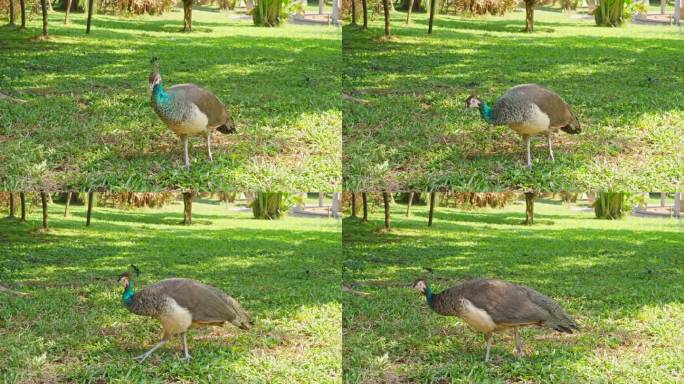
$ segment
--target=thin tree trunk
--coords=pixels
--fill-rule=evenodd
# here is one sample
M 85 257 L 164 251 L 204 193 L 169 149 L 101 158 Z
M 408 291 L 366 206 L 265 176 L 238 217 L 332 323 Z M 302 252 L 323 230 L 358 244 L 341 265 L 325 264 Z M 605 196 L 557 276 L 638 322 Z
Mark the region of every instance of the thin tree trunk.
M 323 207 L 324 205 L 325 194 L 324 192 L 320 192 L 318 193 L 319 197 L 318 207 Z
M 95 196 L 93 191 L 89 191 L 87 197 L 88 202 L 87 203 L 87 217 L 86 226 L 90 226 L 92 213 L 92 210 Z
M 431 226 L 433 221 L 434 211 L 435 204 L 436 200 L 436 192 L 431 192 L 430 195 L 430 200 L 429 217 L 428 226 Z
M 64 217 L 68 217 L 69 215 L 69 209 L 72 196 L 72 192 L 67 192 L 65 206 Z
M 319 0 L 319 4 L 318 2 L 319 8 L 319 15 L 322 15 L 324 13 L 325 7 L 325 0 Z
M 386 230 L 390 230 L 390 209 L 389 200 L 390 200 L 388 192 L 383 192 L 382 194 L 383 198 L 384 210 L 384 226 Z M 383 0 L 386 1 L 388 0 Z
M 25 221 L 26 223 L 26 196 L 25 192 L 20 192 L 20 197 L 21 213 L 21 217 L 20 222 L 24 223 Z
M 15 19 L 14 4 L 14 0 L 9 0 L 9 19 L 10 17 L 9 25 L 14 26 L 15 24 Z
M 15 210 L 15 206 L 14 195 L 11 191 L 9 194 L 9 216 L 10 218 L 14 218 L 16 217 Z
M 363 217 L 362 221 L 365 222 L 369 221 L 368 220 L 368 207 L 367 196 L 367 192 L 362 192 L 362 197 L 363 213 Z
M 40 192 L 42 208 L 42 224 L 43 230 L 48 230 L 48 214 L 47 193 L 45 192 Z
M 674 18 L 674 22 L 676 25 L 680 25 L 681 13 L 681 0 L 675 0 Z
M 674 217 L 679 218 L 681 217 L 682 205 L 682 197 L 680 192 L 676 192 L 678 193 L 675 193 L 674 201 L 674 205 L 673 209 Z
M 534 20 L 534 7 L 535 3 L 534 0 L 525 0 L 526 16 L 526 26 L 525 31 L 528 32 L 533 32 Z
M 660 0 L 660 14 L 663 15 L 665 14 L 666 4 L 667 4 L 667 0 Z
M 660 195 L 660 207 L 665 207 L 667 198 L 667 193 L 663 192 L 661 192 Z
M 351 194 L 351 217 L 353 218 L 357 218 L 356 205 L 356 195 L 353 191 Z
M 24 30 L 25 28 L 26 30 L 26 9 L 25 0 L 18 0 L 20 1 L 21 17 L 21 24 L 20 29 Z
M 43 25 L 42 32 L 44 37 L 48 37 L 48 26 L 47 5 L 47 0 L 41 0 L 42 17 Z
M 72 4 L 72 0 L 67 0 L 66 8 L 65 11 L 65 15 L 64 24 L 68 24 L 69 22 L 69 17 L 70 11 Z
M 429 25 L 428 34 L 430 34 L 432 33 L 434 17 L 436 5 L 436 0 L 430 0 L 431 2 L 430 8 Z
M 88 0 L 88 10 L 87 23 L 86 34 L 89 34 L 91 29 L 92 15 L 94 6 L 93 4 L 93 0 Z
M 407 15 L 406 24 L 410 24 L 412 11 L 414 4 L 414 0 L 409 0 L 408 10 L 407 11 Z
M 524 224 L 529 225 L 533 224 L 534 222 L 534 204 L 535 192 L 525 192 L 526 212 L 526 219 L 524 223 Z
M 356 26 L 357 24 L 356 5 L 356 0 L 352 0 L 351 3 L 352 22 L 351 24 L 352 26 Z
M 414 192 L 412 191 L 413 192 L 409 192 L 408 199 L 406 214 L 406 217 L 410 217 L 412 204 L 414 196 Z
M 390 35 L 390 23 L 389 4 L 389 0 L 382 0 L 384 15 L 384 35 L 387 37 L 391 36 Z
M 362 0 L 363 21 L 363 29 L 366 30 L 368 29 L 368 8 L 367 4 L 368 0 Z M 21 0 L 23 1 L 25 0 Z
M 191 192 L 183 192 L 184 212 L 184 219 L 183 224 L 185 225 L 189 225 L 191 224 L 192 216 L 192 205 L 193 193 Z
M 184 14 L 184 32 L 191 32 L 192 25 L 192 10 L 193 0 L 183 0 Z

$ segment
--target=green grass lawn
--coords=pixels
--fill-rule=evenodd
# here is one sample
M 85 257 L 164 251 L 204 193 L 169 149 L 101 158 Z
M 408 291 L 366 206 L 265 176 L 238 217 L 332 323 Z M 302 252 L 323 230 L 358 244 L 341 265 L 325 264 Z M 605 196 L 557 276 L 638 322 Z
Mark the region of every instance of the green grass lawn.
M 146 383 L 158 382 L 193 383 L 286 383 L 299 382 L 322 383 L 341 382 L 341 305 L 339 301 L 340 257 L 340 222 L 332 219 L 304 219 L 289 217 L 274 222 L 251 219 L 251 213 L 230 210 L 220 203 L 206 200 L 193 203 L 193 226 L 185 227 L 178 224 L 182 217 L 182 204 L 175 203 L 162 209 L 121 210 L 96 207 L 91 227 L 85 227 L 84 207 L 74 206 L 71 218 L 63 218 L 61 204 L 50 207 L 50 232 L 38 231 L 40 213 L 35 211 L 26 225 L 7 219 L 0 220 L 0 284 L 30 295 L 20 297 L 0 293 L 0 381 L 11 383 L 47 382 Z M 190 330 L 189 343 L 192 360 L 188 363 L 182 362 L 182 343 L 178 337 L 156 352 L 143 365 L 132 360 L 160 340 L 159 321 L 130 314 L 121 302 L 122 288 L 116 282 L 116 276 L 134 262 L 142 270 L 141 283 L 145 285 L 169 277 L 193 278 L 220 288 L 237 299 L 256 318 L 256 326 L 248 332 L 231 326 Z
M 684 179 L 684 92 L 684 56 L 684 35 L 677 27 L 632 25 L 616 28 L 595 27 L 593 20 L 573 18 L 574 13 L 561 13 L 557 9 L 543 8 L 535 12 L 535 34 L 520 33 L 524 23 L 524 9 L 505 16 L 469 18 L 437 15 L 432 36 L 427 35 L 426 14 L 415 14 L 411 25 L 405 26 L 405 12 L 395 12 L 392 18 L 392 39 L 382 39 L 382 18 L 378 15 L 366 32 L 347 26 L 343 30 L 343 92 L 368 103 L 347 100 L 343 103 L 344 171 L 346 188 L 356 190 L 393 190 L 446 188 L 473 191 L 488 191 L 530 187 L 548 190 L 612 189 L 633 190 L 671 190 L 676 182 Z M 506 126 L 496 127 L 486 124 L 475 110 L 464 111 L 464 101 L 473 89 L 490 104 L 511 87 L 523 83 L 541 83 L 556 91 L 572 106 L 584 129 L 580 135 L 557 134 L 554 143 L 556 162 L 549 162 L 543 137 L 533 139 L 533 171 L 526 170 L 523 145 L 519 136 Z
M 105 187 L 111 190 L 162 190 L 191 187 L 203 190 L 330 190 L 339 186 L 341 177 L 340 30 L 334 27 L 289 25 L 279 28 L 255 28 L 249 20 L 229 19 L 226 13 L 203 6 L 193 11 L 193 34 L 181 33 L 183 10 L 175 10 L 163 16 L 126 18 L 96 15 L 90 36 L 85 35 L 83 14 L 72 14 L 72 24 L 63 26 L 63 13 L 55 12 L 50 15 L 50 40 L 34 39 L 40 33 L 41 19 L 34 16 L 26 33 L 5 26 L 0 33 L 0 93 L 26 101 L 22 104 L 0 99 L 0 175 L 0 190 L 15 190 Z M 214 162 L 208 162 L 204 138 L 191 139 L 191 171 L 184 170 L 180 140 L 164 125 L 151 108 L 148 80 L 152 55 L 159 56 L 165 86 L 191 82 L 213 91 L 231 111 L 237 123 L 237 135 L 214 134 L 213 142 Z
M 426 207 L 415 207 L 413 217 L 404 218 L 405 206 L 397 205 L 392 210 L 394 228 L 389 232 L 379 231 L 383 213 L 375 212 L 367 225 L 347 218 L 343 224 L 344 264 L 343 281 L 369 296 L 344 294 L 343 328 L 345 383 L 407 382 L 418 383 L 681 383 L 684 378 L 684 300 L 684 269 L 682 224 L 672 219 L 630 217 L 617 221 L 596 220 L 592 213 L 573 210 L 556 201 L 546 200 L 535 204 L 537 225 L 523 227 L 524 203 L 502 209 L 466 211 L 437 207 L 433 227 L 427 228 Z M 533 328 L 522 328 L 525 357 L 515 358 L 512 334 L 496 334 L 492 351 L 493 361 L 484 364 L 485 343 L 482 334 L 472 330 L 461 321 L 436 314 L 410 285 L 418 277 L 425 277 L 437 292 L 470 278 L 482 277 L 503 279 L 534 288 L 558 301 L 581 326 L 581 332 L 571 335 Z

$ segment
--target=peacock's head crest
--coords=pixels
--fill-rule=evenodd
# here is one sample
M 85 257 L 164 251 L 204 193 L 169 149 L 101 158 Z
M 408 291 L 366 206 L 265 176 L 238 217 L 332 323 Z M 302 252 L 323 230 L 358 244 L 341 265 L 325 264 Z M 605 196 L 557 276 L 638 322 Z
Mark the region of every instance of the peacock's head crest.
M 135 265 L 131 265 L 128 271 L 121 273 L 118 278 L 118 283 L 124 286 L 124 287 L 128 287 L 130 285 L 131 279 L 131 271 L 136 277 L 140 275 L 140 271 Z
M 481 98 L 480 100 L 475 93 L 471 93 L 467 99 L 465 101 L 465 106 L 467 109 L 470 108 L 477 108 L 479 109 L 482 104 Z
M 155 85 L 159 84 L 163 81 L 159 72 L 159 60 L 156 56 L 151 59 L 152 68 L 152 72 L 150 73 L 149 82 L 150 90 L 152 90 L 153 89 Z
M 426 295 L 428 290 L 428 286 L 426 281 L 423 279 L 418 279 L 413 283 L 412 288 L 413 288 L 420 292 L 420 294 Z

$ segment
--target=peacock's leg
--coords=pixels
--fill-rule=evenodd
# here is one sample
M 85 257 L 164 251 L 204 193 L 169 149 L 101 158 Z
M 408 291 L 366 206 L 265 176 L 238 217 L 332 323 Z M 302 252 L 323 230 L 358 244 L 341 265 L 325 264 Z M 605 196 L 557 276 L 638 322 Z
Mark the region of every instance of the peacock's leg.
M 187 339 L 187 332 L 185 333 L 183 333 L 182 338 L 183 336 L 184 350 L 184 356 L 183 360 L 188 361 L 191 359 L 191 356 L 189 355 Z
M 552 132 L 550 131 L 548 131 L 547 135 L 548 145 L 549 155 L 552 162 L 555 161 L 555 160 L 552 148 Z
M 134 358 L 137 360 L 142 363 L 146 358 L 150 356 L 153 352 L 165 344 L 170 339 L 166 336 L 164 336 L 164 338 L 158 343 L 148 351 L 143 354 L 136 357 Z
M 527 160 L 527 164 L 528 168 L 532 168 L 531 151 L 531 143 L 530 136 L 526 135 L 522 137 L 524 141 L 526 146 Z
M 185 167 L 189 168 L 190 166 L 190 162 L 188 148 L 188 135 L 184 135 L 180 137 L 183 144 L 184 155 Z
M 206 138 L 208 154 L 208 158 L 211 163 L 213 160 L 213 158 L 211 150 L 211 129 L 208 129 L 206 134 Z
M 490 352 L 492 341 L 492 333 L 490 332 L 485 334 L 485 338 L 487 343 L 486 347 L 486 351 L 485 362 L 488 362 L 490 357 Z
M 514 328 L 515 344 L 516 348 L 515 352 L 516 356 L 521 356 L 523 353 L 522 347 L 522 343 L 520 338 L 519 333 L 517 328 Z

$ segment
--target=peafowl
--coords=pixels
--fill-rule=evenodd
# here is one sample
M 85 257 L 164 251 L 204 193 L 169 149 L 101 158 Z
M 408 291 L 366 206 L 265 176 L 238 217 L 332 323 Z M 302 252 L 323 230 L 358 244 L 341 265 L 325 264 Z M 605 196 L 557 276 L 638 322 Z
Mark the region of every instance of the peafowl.
M 178 278 L 166 279 L 135 292 L 134 278 L 128 270 L 120 275 L 118 281 L 124 286 L 123 299 L 124 304 L 130 312 L 139 315 L 157 318 L 160 322 L 164 331 L 162 340 L 148 351 L 135 358 L 141 362 L 176 335 L 182 335 L 184 349 L 184 360 L 190 360 L 187 341 L 187 331 L 192 328 L 207 326 L 220 326 L 228 322 L 244 330 L 250 329 L 254 324 L 253 320 L 237 301 L 217 288 L 189 279 Z M 131 266 L 137 278 L 140 272 L 137 267 Z
M 151 91 L 151 100 L 153 108 L 156 113 L 169 129 L 179 136 L 183 145 L 185 166 L 189 168 L 190 164 L 188 149 L 188 136 L 205 136 L 207 144 L 208 156 L 209 161 L 213 161 L 211 149 L 211 136 L 214 129 L 224 134 L 233 133 L 237 130 L 229 112 L 214 94 L 193 84 L 181 84 L 172 86 L 165 90 L 162 83 L 162 79 L 159 70 L 159 61 L 155 56 L 152 60 L 153 69 L 149 78 L 149 83 Z
M 497 332 L 512 329 L 514 333 L 516 346 L 516 355 L 522 355 L 522 345 L 517 328 L 525 326 L 537 326 L 549 328 L 560 332 L 571 333 L 579 328 L 573 319 L 552 299 L 530 288 L 499 280 L 483 279 L 471 280 L 437 294 L 433 293 L 430 286 L 423 279 L 419 279 L 414 282 L 413 287 L 426 296 L 428 305 L 437 313 L 446 316 L 457 316 L 473 328 L 484 333 L 487 344 L 486 348 L 485 363 L 489 360 L 493 332 Z
M 560 96 L 545 87 L 535 84 L 525 84 L 516 86 L 507 91 L 501 98 L 496 101 L 492 107 L 473 94 L 465 100 L 466 108 L 478 108 L 481 116 L 486 122 L 496 125 L 508 125 L 524 139 L 527 152 L 527 167 L 532 168 L 530 142 L 530 136 L 546 135 L 550 159 L 554 160 L 552 145 L 552 134 L 561 130 L 570 134 L 578 134 L 581 130 L 580 124 L 569 107 Z

